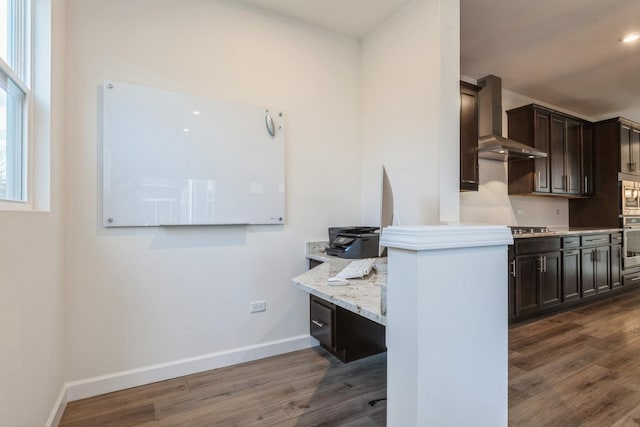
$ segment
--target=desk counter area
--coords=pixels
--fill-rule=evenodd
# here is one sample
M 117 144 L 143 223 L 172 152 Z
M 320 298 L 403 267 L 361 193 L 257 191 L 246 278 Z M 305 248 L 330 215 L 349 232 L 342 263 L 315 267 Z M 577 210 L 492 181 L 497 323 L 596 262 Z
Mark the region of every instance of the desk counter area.
M 334 276 L 353 260 L 339 258 L 327 255 L 323 250 L 327 247 L 327 242 L 309 242 L 307 246 L 307 258 L 323 262 L 323 263 L 292 279 L 294 286 L 320 298 L 382 325 L 386 325 L 386 292 L 387 276 L 386 272 L 378 272 L 374 269 L 371 274 L 362 279 L 350 279 L 346 285 L 333 285 L 328 283 L 328 278 Z

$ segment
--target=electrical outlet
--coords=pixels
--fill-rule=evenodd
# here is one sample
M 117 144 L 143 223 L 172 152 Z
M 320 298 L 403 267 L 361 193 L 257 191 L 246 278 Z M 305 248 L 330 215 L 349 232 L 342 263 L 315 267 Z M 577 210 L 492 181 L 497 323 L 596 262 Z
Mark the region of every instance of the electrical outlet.
M 254 313 L 266 311 L 266 301 L 262 300 L 263 301 L 255 301 L 250 303 L 250 313 Z
M 523 209 L 519 209 L 516 211 L 517 215 L 522 215 L 524 214 L 524 210 Z
M 560 215 L 560 209 L 555 209 L 555 215 Z

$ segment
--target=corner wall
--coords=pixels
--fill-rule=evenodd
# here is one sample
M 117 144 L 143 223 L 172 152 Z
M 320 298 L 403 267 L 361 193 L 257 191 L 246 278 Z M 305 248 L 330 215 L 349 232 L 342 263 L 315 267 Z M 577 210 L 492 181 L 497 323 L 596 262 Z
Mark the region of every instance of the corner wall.
M 362 187 L 364 224 L 379 224 L 381 165 L 386 166 L 393 187 L 396 218 L 403 225 L 436 224 L 441 220 L 458 222 L 458 203 L 457 186 L 459 171 L 458 143 L 459 87 L 459 41 L 457 37 L 447 37 L 448 33 L 459 34 L 459 24 L 446 26 L 441 21 L 459 14 L 459 5 L 436 0 L 414 0 L 362 40 Z M 455 23 L 460 19 L 449 19 Z
M 360 69 L 359 42 L 232 1 L 177 0 L 69 0 L 67 16 L 67 114 L 68 144 L 65 182 L 67 214 L 66 241 L 67 308 L 67 380 L 71 381 L 292 338 L 308 334 L 308 294 L 293 288 L 290 279 L 306 269 L 305 240 L 327 240 L 327 226 L 360 223 Z M 235 227 L 231 226 L 104 229 L 101 224 L 99 177 L 98 92 L 101 83 L 108 79 L 246 103 L 279 107 L 287 114 L 286 165 L 286 226 Z M 265 299 L 268 311 L 250 315 L 249 301 Z

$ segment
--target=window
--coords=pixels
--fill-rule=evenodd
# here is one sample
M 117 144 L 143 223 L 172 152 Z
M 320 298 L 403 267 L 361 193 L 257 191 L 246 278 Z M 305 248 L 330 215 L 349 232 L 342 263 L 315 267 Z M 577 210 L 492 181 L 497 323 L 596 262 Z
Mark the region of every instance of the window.
M 27 142 L 28 102 L 30 97 L 29 64 L 30 52 L 29 21 L 28 17 L 30 0 L 0 0 L 0 200 L 23 202 L 27 201 L 27 161 L 28 147 Z

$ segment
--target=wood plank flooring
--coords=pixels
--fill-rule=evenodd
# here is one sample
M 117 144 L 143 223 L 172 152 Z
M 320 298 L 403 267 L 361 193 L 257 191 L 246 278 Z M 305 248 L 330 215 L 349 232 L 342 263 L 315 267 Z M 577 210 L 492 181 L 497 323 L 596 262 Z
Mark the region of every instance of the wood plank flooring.
M 518 427 L 577 426 L 640 426 L 640 289 L 596 303 L 526 324 L 513 327 L 509 332 L 509 425 Z
M 385 426 L 386 401 L 371 407 L 368 401 L 386 396 L 386 354 L 344 364 L 320 349 L 315 348 L 197 374 L 69 403 L 64 413 L 61 426 L 291 426 Z M 509 332 L 509 425 L 518 427 L 583 426 L 640 426 L 640 289 L 604 301 L 512 328 Z
M 93 426 L 182 426 L 186 427 L 213 426 L 343 426 L 386 426 L 386 400 L 370 406 L 368 401 L 386 397 L 386 353 L 345 364 L 320 348 L 314 348 L 134 388 L 69 403 L 64 413 L 60 426 L 88 427 Z

